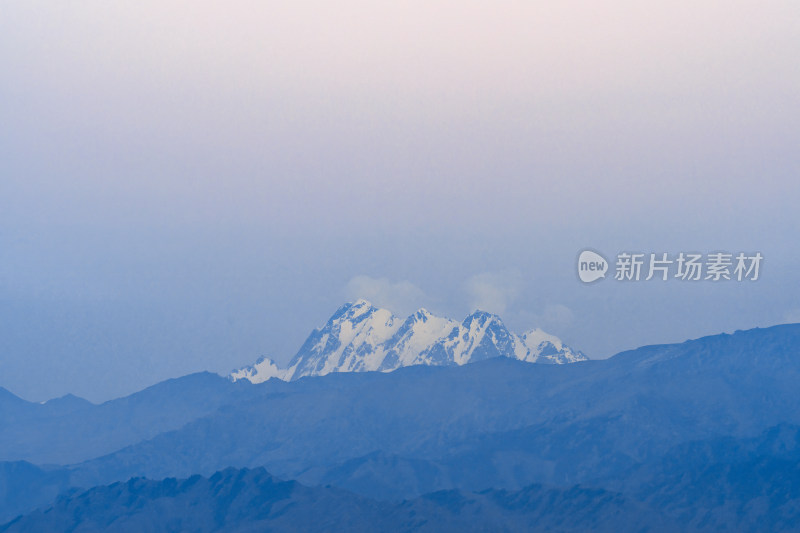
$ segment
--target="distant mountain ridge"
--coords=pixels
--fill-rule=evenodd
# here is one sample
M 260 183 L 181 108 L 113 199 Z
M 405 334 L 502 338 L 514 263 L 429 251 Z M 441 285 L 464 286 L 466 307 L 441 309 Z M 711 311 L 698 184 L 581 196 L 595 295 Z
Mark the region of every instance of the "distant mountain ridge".
M 500 531 L 565 532 L 593 531 L 621 533 L 675 531 L 678 525 L 665 516 L 617 493 L 577 486 L 568 489 L 550 488 L 535 484 L 519 491 L 487 490 L 476 493 L 454 490 L 437 492 L 400 503 L 378 501 L 332 487 L 311 487 L 274 477 L 263 468 L 249 469 L 227 468 L 208 477 L 197 475 L 183 479 L 151 480 L 140 478 L 65 494 L 50 505 L 21 516 L 0 527 L 0 532 L 47 531 L 51 532 L 166 531 L 223 532 L 287 531 L 418 531 L 429 532 Z
M 261 358 L 253 365 L 242 368 L 229 375 L 234 381 L 244 379 L 257 383 L 276 377 L 285 381 L 291 381 L 307 376 L 318 376 L 336 372 L 391 371 L 399 368 L 418 365 L 440 366 L 460 365 L 496 357 L 505 357 L 535 363 L 561 364 L 587 360 L 584 354 L 567 346 L 559 339 L 536 328 L 521 335 L 512 333 L 498 316 L 482 311 L 475 311 L 462 322 L 436 316 L 422 308 L 402 321 L 388 310 L 375 307 L 367 301 L 362 299 L 339 308 L 322 328 L 314 330 L 286 368 L 282 368 L 269 358 Z
M 603 522 L 616 532 L 653 509 L 678 523 L 671 526 L 659 516 L 654 523 L 669 531 L 799 531 L 800 515 L 800 323 L 708 336 L 676 344 L 652 345 L 576 365 L 530 364 L 508 357 L 492 357 L 469 365 L 414 365 L 391 372 L 335 372 L 323 377 L 287 382 L 273 379 L 258 385 L 206 373 L 169 380 L 128 397 L 97 405 L 71 400 L 30 403 L 0 389 L 0 471 L 0 522 L 26 515 L 7 526 L 9 531 L 59 531 L 80 524 L 76 531 L 155 531 L 156 519 L 172 530 L 202 530 L 189 520 L 215 525 L 205 512 L 224 508 L 217 530 L 245 531 L 273 508 L 292 509 L 288 530 L 358 530 L 316 522 L 303 528 L 304 519 L 371 517 L 359 514 L 376 505 L 400 519 L 382 530 L 418 530 L 423 513 L 465 529 L 451 517 L 475 517 L 509 525 L 506 530 L 596 531 Z M 279 479 L 294 480 L 313 491 L 273 481 L 266 473 L 213 475 L 228 468 L 264 468 Z M 587 514 L 570 529 L 564 526 L 563 518 L 572 516 L 569 504 Z M 287 497 L 272 498 L 271 487 L 298 488 Z M 274 514 L 268 527 L 278 531 L 283 514 Z M 135 476 L 164 481 L 122 483 Z M 326 487 L 349 491 L 342 500 Z M 441 531 L 442 523 L 428 522 L 430 530 Z M 329 496 L 331 505 L 315 506 Z M 654 531 L 645 524 L 634 531 Z

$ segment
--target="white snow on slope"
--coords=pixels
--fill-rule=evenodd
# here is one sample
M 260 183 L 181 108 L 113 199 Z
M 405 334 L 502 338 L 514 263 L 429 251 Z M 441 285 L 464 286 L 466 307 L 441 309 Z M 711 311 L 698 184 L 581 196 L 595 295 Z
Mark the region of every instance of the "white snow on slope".
M 340 307 L 323 328 L 314 330 L 286 368 L 282 369 L 270 359 L 262 358 L 255 365 L 237 370 L 230 375 L 232 380 L 245 379 L 257 384 L 273 377 L 289 381 L 306 376 L 324 375 L 334 372 L 389 371 L 412 365 L 461 365 L 487 358 L 503 356 L 530 362 L 561 364 L 587 360 L 585 355 L 568 347 L 560 339 L 535 328 L 520 336 L 509 331 L 498 316 L 476 310 L 461 323 L 434 315 L 423 308 L 402 321 L 388 310 L 376 308 L 363 299 Z

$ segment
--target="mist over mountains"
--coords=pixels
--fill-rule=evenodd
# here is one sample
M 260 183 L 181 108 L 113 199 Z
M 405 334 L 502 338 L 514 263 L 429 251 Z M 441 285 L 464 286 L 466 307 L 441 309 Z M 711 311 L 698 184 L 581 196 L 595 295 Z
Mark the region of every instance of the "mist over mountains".
M 96 405 L 71 397 L 34 405 L 0 389 L 0 522 L 26 515 L 6 527 L 13 531 L 70 523 L 80 516 L 88 531 L 120 530 L 121 524 L 164 526 L 157 518 L 170 516 L 170 523 L 194 527 L 187 509 L 218 508 L 197 530 L 245 531 L 266 524 L 278 530 L 293 529 L 270 511 L 291 504 L 299 529 L 320 530 L 323 523 L 352 524 L 353 530 L 381 523 L 389 530 L 434 530 L 435 524 L 460 524 L 465 516 L 501 530 L 526 530 L 532 523 L 549 524 L 551 531 L 622 530 L 635 523 L 638 531 L 796 531 L 800 503 L 800 325 L 785 325 L 706 337 L 677 344 L 642 347 L 602 360 L 562 364 L 534 364 L 504 354 L 477 358 L 479 347 L 503 345 L 498 324 L 491 318 L 465 320 L 485 325 L 482 340 L 470 353 L 471 363 L 404 365 L 393 371 L 332 371 L 324 375 L 254 383 L 201 373 L 161 383 L 128 397 Z M 402 337 L 402 325 L 391 324 L 391 335 L 375 327 L 391 318 L 354 303 L 313 334 L 313 347 L 337 346 L 317 353 L 340 355 L 318 361 L 367 360 L 387 338 Z M 245 498 L 225 497 L 213 487 L 237 486 Z M 325 517 L 331 522 L 305 523 L 302 513 Z M 363 314 L 362 327 L 346 329 Z

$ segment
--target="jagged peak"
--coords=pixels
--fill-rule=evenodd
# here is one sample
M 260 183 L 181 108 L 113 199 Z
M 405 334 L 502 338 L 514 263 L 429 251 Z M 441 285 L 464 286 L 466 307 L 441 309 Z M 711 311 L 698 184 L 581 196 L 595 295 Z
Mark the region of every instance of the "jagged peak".
M 490 322 L 495 322 L 502 323 L 502 319 L 498 315 L 478 309 L 474 311 L 464 319 L 463 324 L 466 326 L 476 321 L 482 324 Z
M 554 345 L 556 348 L 561 349 L 563 343 L 560 338 L 545 332 L 539 328 L 534 328 L 522 334 L 522 338 L 527 342 L 533 342 L 537 344 L 544 342 L 548 342 Z
M 373 306 L 370 302 L 364 299 L 359 299 L 354 302 L 348 302 L 341 306 L 331 317 L 328 322 L 329 325 L 344 320 L 351 320 L 380 311 L 377 307 Z
M 425 308 L 420 308 L 408 318 L 411 320 L 416 321 L 426 321 L 435 316 Z
M 289 368 L 280 368 L 273 361 L 262 358 L 254 366 L 241 369 L 233 374 L 233 378 L 260 379 L 271 377 L 292 380 L 308 375 L 322 375 L 333 372 L 364 371 L 376 370 L 387 371 L 414 364 L 464 364 L 472 361 L 477 346 L 483 346 L 480 357 L 485 357 L 487 353 L 535 362 L 542 356 L 548 356 L 551 362 L 572 362 L 578 352 L 574 352 L 557 338 L 535 328 L 522 336 L 512 333 L 497 314 L 477 309 L 460 322 L 433 314 L 422 307 L 401 322 L 389 310 L 376 307 L 364 298 L 340 306 L 322 329 L 315 329 L 289 363 Z M 497 344 L 496 349 L 486 351 L 489 344 Z M 563 361 L 555 359 L 551 356 L 559 356 Z

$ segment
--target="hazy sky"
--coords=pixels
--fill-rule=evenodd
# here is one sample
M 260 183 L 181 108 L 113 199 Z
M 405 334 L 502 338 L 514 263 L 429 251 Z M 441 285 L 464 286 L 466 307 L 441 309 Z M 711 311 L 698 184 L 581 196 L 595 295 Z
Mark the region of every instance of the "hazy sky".
M 265 355 L 286 363 L 309 333 L 345 301 L 364 296 L 403 315 L 421 306 L 459 320 L 476 307 L 499 313 L 514 331 L 540 326 L 596 358 L 636 346 L 800 320 L 798 231 L 800 219 L 800 2 L 777 2 L 322 2 L 9 1 L 3 2 L 0 19 L 0 385 L 27 399 L 41 400 L 71 392 L 97 401 L 130 393 L 160 380 L 204 369 L 225 373 Z M 760 281 L 750 283 L 604 282 L 582 286 L 575 273 L 576 254 L 586 246 L 605 252 L 760 251 L 765 257 Z

